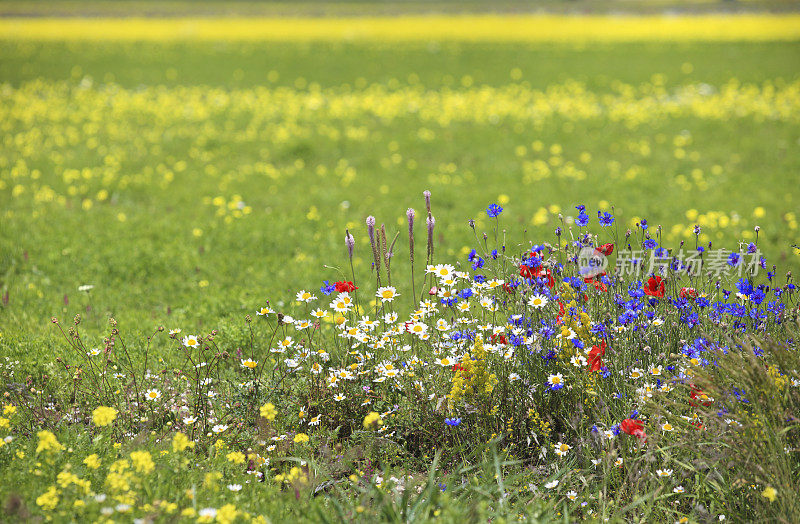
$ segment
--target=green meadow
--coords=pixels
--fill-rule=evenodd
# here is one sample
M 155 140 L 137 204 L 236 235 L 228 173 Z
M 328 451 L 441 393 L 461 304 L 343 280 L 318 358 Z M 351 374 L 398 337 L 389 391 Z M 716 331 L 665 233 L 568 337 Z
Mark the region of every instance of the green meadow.
M 371 259 L 363 220 L 370 214 L 386 225 L 390 237 L 401 231 L 395 263 L 397 273 L 408 274 L 404 219 L 407 206 L 423 210 L 422 190 L 431 190 L 439 260 L 464 260 L 464 247 L 475 244 L 467 219 L 478 218 L 479 235 L 488 227 L 483 209 L 499 201 L 515 225 L 514 240 L 554 241 L 553 229 L 582 202 L 591 212 L 613 205 L 624 227 L 642 218 L 662 227 L 666 246 L 695 242 L 686 230 L 701 223 L 704 240 L 733 251 L 761 225 L 759 246 L 772 263 L 798 268 L 791 245 L 798 241 L 798 94 L 800 46 L 796 43 L 488 44 L 445 42 L 390 44 L 360 43 L 65 43 L 3 42 L 0 46 L 2 141 L 0 285 L 5 295 L 0 322 L 2 353 L 14 357 L 58 352 L 49 317 L 70 318 L 80 312 L 85 326 L 99 331 L 110 316 L 140 336 L 157 325 L 208 328 L 239 322 L 265 300 L 288 301 L 298 289 L 317 289 L 323 280 L 336 281 L 346 275 L 345 228 L 355 234 L 357 275 L 366 277 Z M 698 98 L 679 110 L 665 108 L 667 100 L 691 89 Z M 778 96 L 786 111 L 777 115 L 761 112 L 769 96 Z M 538 95 L 542 113 L 526 114 L 526 104 Z M 727 88 L 726 115 L 713 114 Z M 614 112 L 626 104 L 624 118 Z

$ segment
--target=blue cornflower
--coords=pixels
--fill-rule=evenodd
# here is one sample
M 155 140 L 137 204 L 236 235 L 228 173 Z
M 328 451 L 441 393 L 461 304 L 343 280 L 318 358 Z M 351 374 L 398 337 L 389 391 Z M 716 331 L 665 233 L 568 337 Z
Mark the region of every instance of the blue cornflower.
M 452 418 L 447 418 L 445 419 L 445 423 L 449 426 L 453 427 L 457 426 L 461 424 L 461 418 L 457 418 L 456 417 Z
M 335 286 L 330 284 L 329 281 L 325 280 L 322 285 L 320 289 L 321 292 L 326 295 L 330 295 L 334 290 L 335 292 Z
M 472 261 L 478 256 L 476 250 L 472 248 L 468 256 L 468 260 L 471 261 Z
M 470 288 L 466 288 L 458 292 L 458 296 L 465 300 L 470 298 L 473 294 L 473 290 Z
M 503 210 L 504 209 L 500 206 L 496 204 L 491 204 L 486 210 L 487 215 L 492 218 L 496 218 Z
M 751 282 L 746 278 L 742 278 L 736 283 L 736 287 L 741 294 L 749 296 L 753 293 L 753 286 Z
M 647 219 L 642 219 L 639 224 L 641 228 L 641 229 L 646 230 L 648 229 Z
M 657 248 L 658 244 L 654 239 L 650 238 L 649 238 L 644 241 L 643 245 L 645 249 L 652 249 Z
M 492 258 L 495 260 L 498 258 L 498 252 L 495 248 L 491 253 Z
M 598 215 L 600 226 L 607 227 L 613 224 L 614 218 L 612 214 L 608 212 L 602 212 L 598 211 Z
M 581 211 L 581 212 L 576 219 L 576 223 L 579 227 L 583 227 L 587 225 L 589 221 L 589 215 Z
M 477 257 L 477 259 L 473 261 L 472 267 L 473 271 L 483 267 L 485 263 L 484 259 L 480 258 L 482 257 Z
M 754 253 L 756 253 L 757 249 L 757 247 L 755 243 L 749 243 L 747 248 L 747 252 L 751 254 Z
M 740 255 L 737 253 L 731 253 L 728 257 L 727 261 L 728 265 L 733 266 L 731 267 L 736 267 L 739 265 L 740 259 Z

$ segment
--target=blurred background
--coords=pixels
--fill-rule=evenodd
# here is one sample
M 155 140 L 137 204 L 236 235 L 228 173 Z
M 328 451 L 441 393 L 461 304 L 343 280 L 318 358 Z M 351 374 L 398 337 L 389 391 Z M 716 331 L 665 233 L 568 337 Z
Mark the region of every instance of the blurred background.
M 436 262 L 462 262 L 477 240 L 466 221 L 475 218 L 477 236 L 496 227 L 484 211 L 489 204 L 501 204 L 500 233 L 512 253 L 531 242 L 555 242 L 554 227 L 569 229 L 579 203 L 594 217 L 598 210 L 613 211 L 618 220 L 601 241 L 620 239 L 644 217 L 662 246 L 677 250 L 700 243 L 734 251 L 755 239 L 771 265 L 797 270 L 800 146 L 800 3 L 788 1 L 652 1 L 636 0 L 368 2 L 72 1 L 0 1 L 0 294 L 0 345 L 7 356 L 54 344 L 48 318 L 82 314 L 87 329 L 99 332 L 113 314 L 123 328 L 144 334 L 157 325 L 195 329 L 239 329 L 244 315 L 269 300 L 278 307 L 301 289 L 318 290 L 323 280 L 336 281 L 350 274 L 343 239 L 346 228 L 356 235 L 356 280 L 368 280 L 371 256 L 363 220 L 371 214 L 399 239 L 394 263 L 396 278 L 408 281 L 409 267 L 405 220 L 407 207 L 418 210 L 417 261 L 424 258 L 423 190 L 431 190 L 436 227 Z

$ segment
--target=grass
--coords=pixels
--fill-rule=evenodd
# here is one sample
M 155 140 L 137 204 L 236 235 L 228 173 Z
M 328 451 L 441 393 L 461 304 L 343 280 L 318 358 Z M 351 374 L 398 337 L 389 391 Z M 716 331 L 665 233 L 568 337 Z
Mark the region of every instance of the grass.
M 511 246 L 556 241 L 554 230 L 582 202 L 593 216 L 597 209 L 614 210 L 619 239 L 646 217 L 653 235 L 662 226 L 661 245 L 694 247 L 693 225 L 702 225 L 701 242 L 732 250 L 755 239 L 754 226 L 760 226 L 759 247 L 784 283 L 786 270 L 800 271 L 796 249 L 800 126 L 800 46 L 799 42 L 476 43 L 452 41 L 391 43 L 371 42 L 46 42 L 0 41 L 0 214 L 0 355 L 20 362 L 3 368 L 4 391 L 17 395 L 25 376 L 64 409 L 71 404 L 85 418 L 98 399 L 70 391 L 70 374 L 52 360 L 78 358 L 49 318 L 58 317 L 66 330 L 77 313 L 86 350 L 110 335 L 126 342 L 132 358 L 116 364 L 145 380 L 144 366 L 182 369 L 184 355 L 166 335 L 148 339 L 158 325 L 199 334 L 219 329 L 218 350 L 232 355 L 255 344 L 244 318 L 270 299 L 273 308 L 289 311 L 296 291 L 352 278 L 343 241 L 346 228 L 355 234 L 355 280 L 369 292 L 371 254 L 364 219 L 371 214 L 405 247 L 405 208 L 416 207 L 421 228 L 422 190 L 432 191 L 437 262 L 462 262 L 477 242 L 466 221 L 474 217 L 478 234 L 495 232 L 483 209 L 497 201 L 505 208 L 500 236 Z M 156 460 L 158 471 L 183 471 L 177 488 L 163 475 L 146 498 L 160 516 L 172 513 L 163 505 L 175 499 L 182 511 L 201 503 L 221 509 L 228 502 L 281 519 L 483 519 L 524 515 L 544 521 L 558 511 L 590 516 L 541 487 L 552 478 L 592 492 L 594 516 L 664 520 L 686 516 L 718 515 L 709 500 L 744 518 L 797 514 L 791 499 L 772 506 L 760 492 L 773 484 L 784 493 L 796 480 L 796 461 L 787 459 L 771 471 L 712 479 L 708 461 L 686 468 L 680 481 L 697 487 L 690 502 L 641 506 L 662 487 L 635 476 L 589 474 L 583 421 L 573 428 L 567 400 L 551 400 L 553 439 L 572 437 L 587 479 L 570 474 L 572 462 L 531 466 L 529 451 L 514 451 L 523 463 L 471 441 L 503 428 L 509 417 L 476 423 L 471 412 L 452 411 L 480 429 L 471 438 L 444 440 L 470 457 L 463 463 L 445 455 L 441 469 L 424 470 L 435 456 L 429 434 L 407 456 L 360 428 L 363 412 L 340 412 L 354 434 L 343 440 L 335 427 L 321 428 L 311 444 L 286 450 L 285 481 L 258 493 L 228 494 L 226 479 L 244 477 L 227 454 L 282 431 L 297 432 L 295 401 L 316 395 L 307 383 L 276 384 L 272 376 L 263 385 L 281 391 L 281 418 L 272 427 L 251 413 L 266 393 L 221 392 L 236 408 L 224 415 L 261 425 L 253 436 L 250 426 L 224 445 L 197 435 L 197 454 L 209 460 L 196 470 L 170 447 L 172 428 L 152 412 L 136 422 L 121 406 L 118 426 L 92 429 L 95 442 L 59 424 L 50 428 L 75 454 L 36 452 L 35 430 L 50 423 L 27 412 L 12 416 L 24 457 L 0 456 L 0 468 L 19 460 L 12 485 L 31 485 L 39 497 L 48 486 L 30 480 L 33 469 L 53 478 L 69 464 L 83 468 L 97 490 L 110 464 L 128 457 L 129 445 L 111 448 L 129 430 Z M 785 383 L 754 373 L 744 377 L 777 403 L 775 409 L 795 409 L 797 399 Z M 663 442 L 639 457 L 629 442 L 603 456 L 605 472 L 613 471 L 614 452 L 651 470 L 672 444 Z M 401 295 L 395 305 L 403 318 L 411 307 L 406 256 L 396 256 L 392 271 Z M 657 339 L 649 335 L 618 349 L 627 371 Z M 242 380 L 237 358 L 215 362 L 215 374 L 226 384 Z M 0 490 L 18 518 L 47 506 Z M 439 408 L 404 419 L 399 425 L 442 424 Z M 104 469 L 94 473 L 80 465 L 85 455 L 103 448 Z M 789 425 L 778 437 L 760 436 L 774 450 L 796 440 Z M 682 327 L 666 336 L 670 348 L 698 334 Z M 629 405 L 591 410 L 619 423 Z M 617 312 L 606 302 L 584 304 L 596 318 Z M 304 456 L 320 469 L 291 471 L 291 456 Z M 777 356 L 770 358 L 785 376 L 798 378 L 796 367 Z M 441 399 L 450 392 L 449 378 L 435 377 L 431 386 Z M 379 486 L 368 466 L 404 480 Z M 256 348 L 266 355 L 269 329 L 258 327 Z M 335 497 L 314 497 L 310 493 L 330 480 Z M 60 496 L 69 501 L 81 484 L 67 482 Z M 741 451 L 748 444 L 731 435 L 724 444 Z M 418 228 L 418 287 L 424 247 Z M 791 338 L 792 330 L 770 326 L 770 333 Z M 340 482 L 354 471 L 358 478 L 339 491 Z M 657 421 L 658 407 L 638 405 Z M 133 393 L 103 399 L 108 406 Z M 122 489 L 114 504 L 129 504 Z M 128 478 L 136 493 L 148 489 Z M 523 495 L 529 482 L 539 495 Z M 108 332 L 109 316 L 120 333 Z M 404 495 L 388 486 L 409 486 Z M 530 380 L 543 381 L 538 367 Z
M 707 84 L 718 90 L 729 83 L 782 86 L 798 81 L 797 43 L 708 44 L 488 45 L 445 43 L 433 50 L 426 44 L 392 47 L 377 45 L 181 43 L 168 45 L 117 43 L 103 45 L 5 42 L 0 76 L 13 90 L 37 83 L 63 85 L 46 99 L 71 114 L 66 119 L 24 115 L 29 104 L 6 94 L 3 104 L 6 131 L 20 137 L 4 144 L 3 290 L 10 297 L 2 318 L 5 350 L 17 356 L 51 338 L 43 326 L 49 317 L 84 313 L 86 325 L 102 326 L 109 312 L 124 323 L 213 325 L 223 318 L 237 318 L 267 297 L 285 297 L 289 290 L 316 285 L 306 275 L 333 280 L 338 274 L 322 267 L 340 262 L 344 227 L 355 230 L 363 247 L 363 218 L 371 213 L 395 229 L 405 207 L 418 206 L 422 189 L 433 190 L 441 232 L 441 255 L 457 256 L 472 237 L 465 220 L 504 194 L 509 199 L 505 205 L 531 237 L 551 234 L 556 216 L 546 212 L 537 226 L 530 222 L 539 210 L 555 204 L 567 215 L 573 203 L 614 203 L 626 222 L 640 215 L 665 228 L 692 226 L 686 210 L 740 217 L 738 224 L 706 228 L 710 239 L 729 249 L 758 222 L 768 233 L 761 246 L 772 259 L 792 257 L 791 244 L 797 241 L 796 221 L 786 219 L 800 197 L 794 185 L 785 185 L 800 163 L 792 148 L 800 136 L 793 116 L 770 119 L 743 117 L 724 121 L 690 115 L 660 118 L 634 126 L 600 117 L 573 122 L 561 114 L 538 122 L 511 117 L 495 124 L 475 121 L 467 111 L 451 123 L 424 122 L 412 114 L 392 119 L 303 115 L 286 129 L 282 117 L 267 115 L 260 140 L 238 134 L 252 124 L 252 114 L 216 114 L 205 125 L 150 106 L 143 117 L 130 112 L 113 121 L 140 136 L 137 144 L 110 128 L 110 93 L 99 106 L 71 106 L 65 88 L 91 78 L 89 93 L 100 93 L 102 83 L 113 82 L 130 97 L 146 86 L 164 86 L 160 103 L 171 104 L 185 87 L 223 94 L 231 90 L 282 89 L 301 97 L 318 88 L 368 93 L 373 84 L 394 91 L 408 86 L 435 94 L 518 84 L 536 92 L 575 81 L 584 87 L 572 97 L 576 100 L 618 92 L 620 82 L 637 88 L 658 81 L 668 93 L 689 85 Z M 552 155 L 587 172 L 585 181 L 555 174 L 539 183 L 525 175 L 524 162 L 549 161 Z M 204 200 L 222 197 L 226 205 L 238 194 L 253 212 L 237 220 L 217 216 L 218 207 Z M 34 190 L 47 185 L 66 198 L 62 205 L 35 201 Z M 29 135 L 31 123 L 57 136 L 73 135 L 65 145 Z M 98 144 L 87 148 L 87 127 L 70 119 L 98 121 Z M 63 170 L 93 168 L 90 180 L 65 182 Z M 107 161 L 101 151 L 114 151 L 114 174 L 105 185 L 101 174 Z M 212 107 L 211 97 L 195 99 L 199 111 Z M 11 176 L 11 169 L 23 159 L 27 174 Z M 76 291 L 81 284 L 95 284 L 89 295 Z M 18 184 L 26 191 L 15 198 L 10 191 Z M 84 198 L 96 204 L 86 211 L 80 207 Z M 758 206 L 766 211 L 764 218 L 752 216 Z M 109 192 L 105 201 L 95 198 L 104 189 Z M 675 158 L 677 148 L 686 151 L 686 158 Z M 29 173 L 36 168 L 42 173 L 35 181 Z

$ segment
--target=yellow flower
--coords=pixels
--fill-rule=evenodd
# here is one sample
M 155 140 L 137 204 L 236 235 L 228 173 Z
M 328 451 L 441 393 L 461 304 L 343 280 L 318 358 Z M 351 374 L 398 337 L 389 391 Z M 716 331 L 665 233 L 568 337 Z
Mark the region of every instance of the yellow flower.
M 298 433 L 294 438 L 294 442 L 297 443 L 301 443 L 308 442 L 309 438 L 307 434 L 303 433 Z
M 131 453 L 131 460 L 136 471 L 140 473 L 150 473 L 156 467 L 152 459 L 151 454 L 147 451 L 136 451 Z
M 55 436 L 52 432 L 45 430 L 37 432 L 39 440 L 36 450 L 37 454 L 43 451 L 49 453 L 57 453 L 64 449 L 64 445 L 60 444 Z
M 242 452 L 234 451 L 227 454 L 226 457 L 229 461 L 235 464 L 243 464 L 246 457 Z
M 206 473 L 204 477 L 204 481 L 203 485 L 207 488 L 218 489 L 216 484 L 222 477 L 222 473 L 217 471 Z
M 101 462 L 97 454 L 91 454 L 84 459 L 83 463 L 88 467 L 93 470 L 99 468 Z
M 379 426 L 383 424 L 383 422 L 380 416 L 377 412 L 370 412 L 365 418 L 363 422 L 364 429 L 370 429 Z
M 10 427 L 10 421 L 8 418 L 0 417 L 0 429 L 5 429 Z
M 13 415 L 17 410 L 16 406 L 10 404 L 6 404 L 5 406 L 4 404 L 3 415 L 9 416 L 7 415 Z
M 767 498 L 770 502 L 774 502 L 776 498 L 777 493 L 776 489 L 770 486 L 769 486 L 761 493 L 763 497 Z
M 92 414 L 93 416 L 93 421 L 95 425 L 101 427 L 106 426 L 112 423 L 116 418 L 118 413 L 116 409 L 112 407 L 100 406 L 94 410 Z
M 236 519 L 238 512 L 236 508 L 233 504 L 226 504 L 218 509 L 216 516 L 216 521 L 222 524 L 229 524 L 233 523 Z
M 271 421 L 275 419 L 277 415 L 277 411 L 274 405 L 269 402 L 260 407 L 260 413 L 261 417 L 265 418 Z
M 36 498 L 36 504 L 41 507 L 47 511 L 52 511 L 57 505 L 59 500 L 58 491 L 55 486 L 51 486 L 48 491 Z
M 172 442 L 172 447 L 174 452 L 180 452 L 184 451 L 187 447 L 194 448 L 195 442 L 191 441 L 188 436 L 181 432 L 177 432 L 174 436 Z

